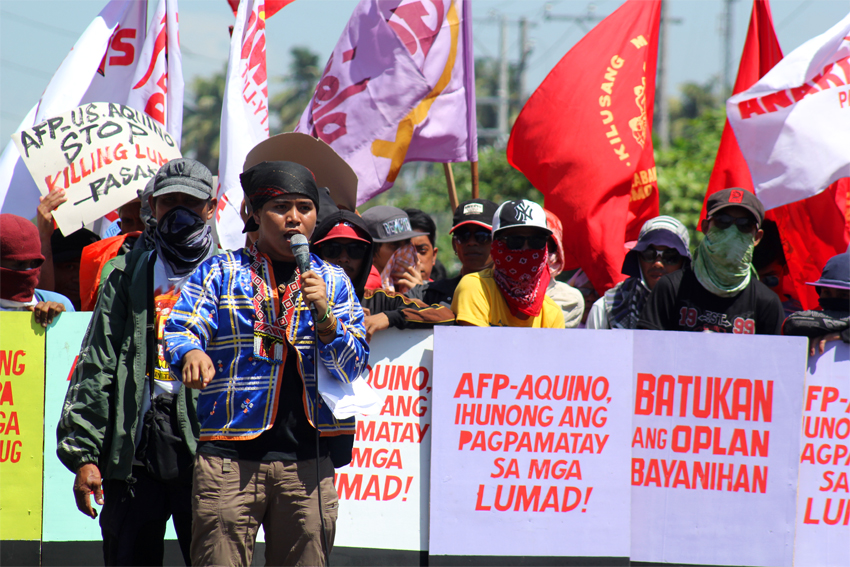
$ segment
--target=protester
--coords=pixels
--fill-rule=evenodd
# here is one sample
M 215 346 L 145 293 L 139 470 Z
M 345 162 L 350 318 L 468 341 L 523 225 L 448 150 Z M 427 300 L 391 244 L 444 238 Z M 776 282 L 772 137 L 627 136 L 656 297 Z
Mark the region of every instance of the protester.
M 785 317 L 802 309 L 789 274 L 789 270 L 777 224 L 773 220 L 765 219 L 762 228 L 764 235 L 761 241 L 754 249 L 752 263 L 758 274 L 760 281 L 777 294 L 782 303 Z
M 81 228 L 65 237 L 60 230 L 55 230 L 50 238 L 53 262 L 53 269 L 55 281 L 54 290 L 70 299 L 77 311 L 81 310 L 80 268 L 82 251 L 87 246 L 97 242 L 101 239 L 95 234 L 87 229 Z
M 492 266 L 492 258 L 490 254 L 493 216 L 498 206 L 494 202 L 484 199 L 473 199 L 459 204 L 454 213 L 451 231 L 453 251 L 461 263 L 461 273 L 453 278 L 436 281 L 428 285 L 422 300 L 429 304 L 442 303 L 450 307 L 457 286 L 463 276 L 483 270 Z
M 0 219 L 0 311 L 32 311 L 36 322 L 47 328 L 60 313 L 75 310 L 68 298 L 50 291 L 37 289 L 42 266 L 45 260 L 40 250 L 39 230 L 28 220 L 12 214 L 1 214 Z
M 417 329 L 430 328 L 437 324 L 454 324 L 454 313 L 447 307 L 441 304 L 429 305 L 419 300 L 409 298 L 402 294 L 381 289 L 364 290 L 370 267 L 368 260 L 372 255 L 373 243 L 365 222 L 357 215 L 348 211 L 340 210 L 332 214 L 316 227 L 313 238 L 313 250 L 323 260 L 341 267 L 352 282 L 365 314 L 365 325 L 368 342 L 374 334 L 391 326 L 400 329 Z
M 141 212 L 141 198 L 135 198 L 118 208 L 117 212 L 119 216 L 120 232 L 123 235 L 138 233 L 143 232 L 145 225 Z
M 663 276 L 658 281 L 648 299 L 638 322 L 638 328 L 656 330 L 705 331 L 745 334 L 779 334 L 783 319 L 782 305 L 777 295 L 759 281 L 751 262 L 754 248 L 762 238 L 763 232 L 760 227 L 764 219 L 764 207 L 755 195 L 742 189 L 732 188 L 713 193 L 707 200 L 707 216 L 701 227 L 705 236 L 697 248 L 693 265 Z
M 418 231 L 425 233 L 425 235 L 411 238 L 411 243 L 414 247 L 418 256 L 420 273 L 423 281 L 427 283 L 431 281 L 432 272 L 435 266 L 437 259 L 438 248 L 435 246 L 436 242 L 436 224 L 431 216 L 419 209 L 413 208 L 407 208 L 403 210 L 408 215 L 412 229 Z
M 584 300 L 581 292 L 566 283 L 554 279 L 562 272 L 564 264 L 563 233 L 562 224 L 556 215 L 545 209 L 548 228 L 553 232 L 547 243 L 547 263 L 550 274 L 550 280 L 546 293 L 562 310 L 566 328 L 573 328 L 578 326 L 582 319 L 584 307 Z
M 367 365 L 369 352 L 361 309 L 351 283 L 342 270 L 310 254 L 310 270 L 300 274 L 289 241 L 296 233 L 309 238 L 314 231 L 320 196 L 311 170 L 290 161 L 260 162 L 239 177 L 252 212 L 244 231 L 257 230 L 258 238 L 253 246 L 216 256 L 196 269 L 173 310 L 166 328 L 166 344 L 172 372 L 188 386 L 201 389 L 198 404 L 200 439 L 194 473 L 192 565 L 250 565 L 258 527 L 262 525 L 266 535 L 266 565 L 321 565 L 332 550 L 339 501 L 333 484 L 334 464 L 345 464 L 351 460 L 351 443 L 347 444 L 347 455 L 335 456 L 329 441 L 341 437 L 353 440 L 355 419 L 338 420 L 324 403 L 318 402 L 316 355 L 330 379 L 346 383 L 356 379 Z
M 409 218 L 401 208 L 380 205 L 373 207 L 362 214 L 374 243 L 378 244 L 374 248 L 372 259 L 372 267 L 366 285 L 367 290 L 383 288 L 411 295 L 411 291 L 424 283 L 416 251 L 411 244 L 411 238 L 427 236 L 425 232 L 413 231 Z M 417 297 L 421 296 L 421 288 L 418 294 L 412 294 Z
M 606 292 L 603 297 L 594 303 L 587 321 L 587 329 L 636 329 L 641 312 L 651 292 L 661 277 L 680 269 L 691 262 L 688 232 L 684 225 L 676 219 L 668 216 L 659 216 L 644 222 L 637 241 L 625 257 L 621 272 L 629 277 Z
M 464 276 L 457 287 L 452 305 L 458 323 L 462 325 L 564 328 L 564 319 L 562 311 L 546 293 L 550 278 L 548 266 L 547 243 L 553 232 L 547 227 L 545 212 L 541 206 L 533 202 L 523 199 L 505 202 L 498 208 L 492 219 L 492 239 L 491 251 L 494 267 Z
M 813 356 L 817 353 L 823 354 L 827 342 L 841 339 L 844 343 L 850 343 L 850 251 L 832 257 L 826 264 L 818 281 L 806 283 L 814 286 L 819 296 L 819 304 L 823 311 L 801 311 L 790 315 L 783 323 L 782 332 L 785 335 L 805 336 L 810 338 L 809 354 Z
M 586 323 L 593 305 L 600 297 L 596 291 L 594 286 L 585 272 L 580 267 L 571 275 L 567 282 L 571 286 L 578 290 L 583 295 L 584 308 L 581 321 L 576 328 L 586 328 Z
M 214 251 L 211 229 L 206 223 L 214 216 L 216 202 L 212 175 L 206 167 L 194 160 L 181 158 L 168 162 L 157 172 L 149 202 L 157 223 L 154 235 L 154 253 L 141 247 L 115 259 L 114 266 L 104 282 L 67 392 L 57 432 L 57 454 L 64 465 L 75 474 L 74 493 L 79 511 L 93 518 L 98 516 L 90 501 L 90 493 L 104 506 L 100 517 L 105 565 L 162 565 L 166 524 L 171 516 L 185 563 L 190 564 L 191 520 L 191 460 L 197 443 L 198 425 L 193 397 L 169 373 L 164 355 L 163 325 L 192 271 Z M 163 434 L 174 441 L 157 441 L 155 423 L 167 424 Z

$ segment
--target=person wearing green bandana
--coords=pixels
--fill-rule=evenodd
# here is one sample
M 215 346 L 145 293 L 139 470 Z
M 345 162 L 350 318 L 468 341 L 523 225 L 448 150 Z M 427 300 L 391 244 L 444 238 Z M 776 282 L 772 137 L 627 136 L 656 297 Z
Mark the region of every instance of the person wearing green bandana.
M 752 264 L 753 250 L 763 237 L 764 207 L 754 194 L 739 188 L 730 188 L 713 194 L 707 201 L 707 217 L 700 226 L 706 236 L 697 247 L 692 265 L 662 277 L 657 283 L 642 312 L 638 324 L 639 329 L 730 333 L 743 334 L 780 334 L 784 313 L 779 297 L 760 281 Z

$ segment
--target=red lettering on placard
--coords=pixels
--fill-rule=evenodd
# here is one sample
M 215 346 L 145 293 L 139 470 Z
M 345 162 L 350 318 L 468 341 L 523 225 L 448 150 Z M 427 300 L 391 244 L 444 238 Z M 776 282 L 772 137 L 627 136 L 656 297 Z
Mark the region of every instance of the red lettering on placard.
M 14 405 L 12 385 L 12 381 L 7 381 L 4 383 L 0 383 L 0 387 L 2 387 L 2 391 L 0 391 L 0 405 L 7 404 Z
M 10 373 L 16 376 L 22 375 L 25 370 L 25 364 L 22 359 L 26 355 L 25 351 L 21 350 L 14 351 L 10 350 L 0 350 L 0 373 L 9 377 Z
M 632 486 L 651 486 L 672 488 L 695 489 L 741 492 L 766 493 L 768 466 L 711 462 L 690 462 L 682 460 L 652 459 L 632 458 Z

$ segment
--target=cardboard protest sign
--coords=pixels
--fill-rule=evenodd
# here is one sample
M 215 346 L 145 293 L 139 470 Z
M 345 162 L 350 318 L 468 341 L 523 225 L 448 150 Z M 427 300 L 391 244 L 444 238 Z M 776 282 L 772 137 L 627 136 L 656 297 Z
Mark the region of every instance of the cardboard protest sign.
M 794 564 L 798 566 L 826 567 L 847 565 L 850 558 L 850 440 L 850 346 L 839 341 L 829 342 L 825 353 L 811 358 L 808 367 L 803 406 L 802 438 L 799 459 L 799 479 Z
M 59 206 L 53 214 L 63 234 L 69 234 L 114 210 L 137 196 L 136 192 L 143 189 L 146 183 L 164 163 L 181 156 L 178 144 L 162 125 L 144 113 L 127 106 L 113 103 L 94 102 L 79 107 L 14 134 L 12 139 L 43 196 L 56 189 L 66 190 L 67 202 Z
M 538 329 L 440 327 L 435 329 L 435 379 L 431 481 L 430 555 L 583 556 L 629 556 L 629 487 L 628 480 L 632 370 L 632 333 L 611 331 L 585 332 Z
M 340 501 L 335 546 L 346 547 L 423 551 L 428 549 L 428 505 L 431 438 L 431 418 L 433 338 L 431 331 L 380 332 L 371 340 L 367 382 L 385 399 L 380 414 L 371 416 L 358 416 L 352 464 L 336 471 L 336 486 Z
M 45 330 L 35 322 L 30 312 L 0 312 L 0 476 L 3 488 L 0 492 L 0 531 L 2 540 L 41 540 L 42 503 L 43 437 Z
M 806 358 L 806 339 L 798 337 L 641 331 L 634 333 L 634 384 L 631 478 L 631 560 L 638 561 L 725 565 L 791 565 L 792 559 L 802 391 Z

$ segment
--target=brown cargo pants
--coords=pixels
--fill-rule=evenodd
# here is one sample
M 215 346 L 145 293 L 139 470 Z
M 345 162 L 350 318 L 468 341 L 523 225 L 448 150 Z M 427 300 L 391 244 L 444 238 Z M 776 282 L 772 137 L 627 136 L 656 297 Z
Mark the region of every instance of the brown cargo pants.
M 193 565 L 251 565 L 258 526 L 263 525 L 266 546 L 265 565 L 323 565 L 324 557 L 318 503 L 315 460 L 264 462 L 232 460 L 198 453 L 195 461 L 192 497 L 192 528 L 191 559 Z M 320 460 L 321 490 L 328 544 L 332 549 L 338 510 L 338 497 L 334 485 L 334 468 L 328 456 Z

